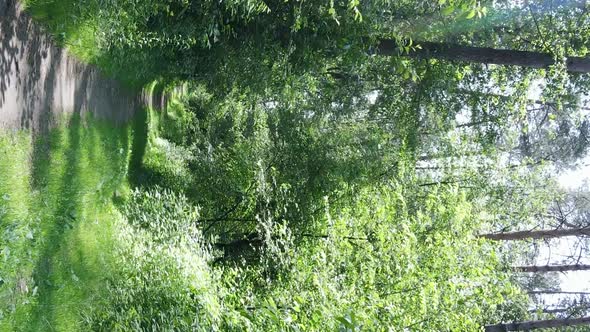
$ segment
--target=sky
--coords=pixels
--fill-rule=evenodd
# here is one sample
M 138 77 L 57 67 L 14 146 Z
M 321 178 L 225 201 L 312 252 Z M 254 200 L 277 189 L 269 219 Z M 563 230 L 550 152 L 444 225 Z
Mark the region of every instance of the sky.
M 558 182 L 561 187 L 565 189 L 570 189 L 585 188 L 590 191 L 590 154 L 578 163 L 580 165 L 577 169 L 566 171 L 558 176 Z M 562 291 L 586 291 L 590 290 L 590 271 L 574 271 L 572 272 L 564 273 L 560 274 L 561 286 Z M 551 255 L 559 260 L 559 255 L 567 255 L 571 252 L 575 238 L 568 237 L 552 242 Z M 532 84 L 528 94 L 529 98 L 534 99 L 540 99 L 545 84 L 541 79 L 538 82 Z M 547 264 L 547 256 L 549 252 L 549 248 L 544 248 L 538 259 L 539 264 Z M 583 104 L 587 105 L 588 99 L 585 95 L 583 98 Z M 588 115 L 588 109 L 581 109 L 582 114 Z M 583 263 L 590 264 L 590 262 L 587 258 Z
M 568 189 L 572 189 L 584 186 L 589 190 L 590 174 L 590 156 L 588 156 L 580 163 L 582 166 L 576 170 L 566 172 L 560 175 L 558 179 L 560 185 L 564 188 Z
M 558 177 L 558 181 L 561 187 L 565 189 L 574 189 L 584 187 L 590 190 L 590 155 L 580 163 L 582 166 L 575 170 L 568 171 L 562 174 Z M 574 271 L 560 274 L 561 288 L 562 291 L 590 291 L 590 271 Z M 551 255 L 554 259 L 559 259 L 559 255 L 568 255 L 571 251 L 575 238 L 570 237 L 557 240 L 552 242 Z M 547 264 L 547 260 L 549 253 L 549 249 L 544 247 L 538 259 L 538 264 Z M 556 296 L 546 298 L 547 304 L 551 305 L 557 303 L 560 297 Z M 587 258 L 584 263 L 588 264 L 590 262 Z

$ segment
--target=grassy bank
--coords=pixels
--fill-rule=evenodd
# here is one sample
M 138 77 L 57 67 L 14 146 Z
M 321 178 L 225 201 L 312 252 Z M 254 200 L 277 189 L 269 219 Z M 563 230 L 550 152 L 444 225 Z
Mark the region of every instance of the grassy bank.
M 128 166 L 133 144 L 133 126 L 118 127 L 93 119 L 74 116 L 66 120 L 46 137 L 35 138 L 28 132 L 0 133 L 0 262 L 0 330 L 53 331 L 65 331 L 78 330 L 84 311 L 102 301 L 104 279 L 110 274 L 112 259 L 112 225 L 120 218 L 113 203 L 120 191 L 125 189 Z
M 148 146 L 148 118 L 160 116 L 157 111 L 141 111 L 128 125 L 118 127 L 109 122 L 75 115 L 66 117 L 47 135 L 35 136 L 29 131 L 0 131 L 0 331 L 78 331 L 87 329 L 97 308 L 108 307 L 109 296 L 108 281 L 120 273 L 121 253 L 124 249 L 116 240 L 121 238 L 120 230 L 126 223 L 117 206 L 131 187 L 139 184 L 145 177 L 142 162 Z M 81 61 L 97 66 L 105 73 L 138 90 L 142 88 L 147 92 L 159 96 L 163 94 L 164 85 L 138 79 L 133 66 L 127 66 L 123 71 L 116 57 L 100 47 L 97 1 L 61 1 L 25 0 L 24 4 L 28 13 L 51 34 L 55 42 Z
M 82 1 L 70 0 L 57 1 L 37 0 L 23 0 L 26 11 L 49 33 L 58 46 L 67 49 L 69 53 L 83 62 L 98 66 L 103 73 L 120 81 L 129 87 L 139 90 L 151 81 L 158 78 L 142 72 L 142 63 L 149 60 L 142 57 L 139 53 L 135 56 L 120 50 L 109 50 L 105 44 L 104 33 L 105 24 L 99 18 L 100 4 L 95 0 L 86 0 Z
M 61 46 L 65 47 L 74 55 L 85 62 L 92 63 L 97 63 L 101 55 L 98 47 L 98 40 L 97 36 L 98 28 L 98 22 L 95 16 L 88 15 L 86 14 L 93 11 L 95 12 L 99 9 L 95 1 L 78 1 L 70 0 L 58 1 L 36 0 L 24 0 L 26 10 L 52 34 L 54 38 Z

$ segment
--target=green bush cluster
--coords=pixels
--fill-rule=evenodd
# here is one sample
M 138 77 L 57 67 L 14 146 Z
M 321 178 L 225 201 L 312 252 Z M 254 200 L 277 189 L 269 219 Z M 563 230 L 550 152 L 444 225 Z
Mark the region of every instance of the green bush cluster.
M 150 232 L 151 236 L 159 242 L 175 242 L 190 236 L 195 232 L 199 217 L 198 209 L 192 205 L 185 196 L 177 194 L 171 190 L 155 187 L 144 190 L 137 189 L 133 190 L 128 200 L 123 206 L 121 210 L 131 225 L 144 229 Z
M 103 303 L 87 315 L 86 322 L 88 329 L 98 331 L 209 331 L 218 325 L 220 312 L 215 273 L 209 265 L 211 254 L 196 225 L 198 218 L 198 211 L 185 197 L 170 190 L 155 187 L 145 190 L 134 189 L 121 209 L 128 222 L 119 224 L 116 233 L 118 246 L 116 252 L 119 269 L 107 279 L 108 296 L 103 299 Z
M 332 214 L 326 213 L 321 219 L 322 229 L 306 236 L 298 236 L 297 229 L 271 219 L 261 220 L 257 229 L 261 243 L 256 262 L 233 260 L 220 264 L 215 262 L 220 253 L 213 253 L 212 240 L 203 239 L 193 220 L 195 209 L 185 197 L 164 189 L 134 191 L 123 209 L 130 224 L 122 224 L 119 230 L 119 271 L 108 280 L 108 298 L 88 319 L 88 328 L 100 331 L 191 331 L 195 330 L 276 331 L 385 330 L 391 327 L 410 327 L 424 331 L 447 330 L 458 331 L 475 330 L 495 313 L 489 309 L 518 294 L 504 275 L 498 272 L 499 264 L 492 259 L 484 259 L 494 248 L 469 236 L 478 222 L 463 195 L 454 190 L 441 190 L 429 196 L 416 208 L 405 200 L 415 195 L 396 182 L 378 189 L 362 191 L 353 205 Z
M 202 91 L 175 102 L 174 116 L 158 115 L 144 162 L 145 171 L 173 169 L 179 165 L 192 175 L 191 181 L 182 178 L 180 187 L 161 182 L 133 190 L 120 209 L 127 221 L 118 231 L 120 271 L 109 280 L 109 296 L 102 307 L 89 317 L 88 327 L 95 330 L 175 330 L 266 331 L 387 330 L 392 327 L 429 331 L 449 330 L 458 331 L 476 330 L 486 321 L 497 317 L 496 306 L 518 296 L 492 252 L 496 248 L 473 237 L 482 220 L 463 192 L 454 187 L 420 188 L 410 166 L 412 161 L 399 151 L 395 179 L 379 185 L 371 184 L 369 175 L 354 182 L 337 171 L 356 167 L 354 150 L 348 145 L 364 133 L 365 128 L 332 123 L 328 132 L 292 109 L 247 109 L 240 100 L 218 105 Z M 333 188 L 327 180 L 317 187 L 310 170 L 298 172 L 296 168 L 319 163 L 326 167 L 319 176 L 334 177 Z M 178 154 L 170 153 L 160 141 L 185 151 Z M 327 147 L 338 149 L 341 160 L 334 160 Z M 166 154 L 156 163 L 149 162 L 158 154 Z M 297 145 L 298 140 L 316 145 Z M 281 123 L 299 116 L 298 121 Z

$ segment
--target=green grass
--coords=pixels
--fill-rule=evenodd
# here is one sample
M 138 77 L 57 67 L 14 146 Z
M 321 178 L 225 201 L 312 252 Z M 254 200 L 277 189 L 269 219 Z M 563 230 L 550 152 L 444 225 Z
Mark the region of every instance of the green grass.
M 73 116 L 45 137 L 34 138 L 28 132 L 0 133 L 0 230 L 0 331 L 71 331 L 80 329 L 84 315 L 92 306 L 100 305 L 104 283 L 112 268 L 113 256 L 112 226 L 121 218 L 113 202 L 117 192 L 127 190 L 127 173 L 133 147 L 140 139 L 133 137 L 134 125 L 119 127 L 93 119 Z
M 36 20 L 43 23 L 54 36 L 56 41 L 67 48 L 74 55 L 81 60 L 88 63 L 97 63 L 101 56 L 100 50 L 97 46 L 98 42 L 97 34 L 98 30 L 98 22 L 95 16 L 86 14 L 92 12 L 96 13 L 99 9 L 96 1 L 62 0 L 25 0 L 24 2 L 27 10 Z
M 88 329 L 86 322 L 97 308 L 108 305 L 107 281 L 117 274 L 119 260 L 116 240 L 118 226 L 126 222 L 115 207 L 131 186 L 139 185 L 145 173 L 143 163 L 148 145 L 148 122 L 155 113 L 152 109 L 137 113 L 136 118 L 126 126 L 116 127 L 108 122 L 77 116 L 67 117 L 47 135 L 35 137 L 29 132 L 0 132 L 0 331 L 78 331 Z M 109 75 L 136 89 L 144 87 L 149 91 L 165 89 L 154 81 L 149 85 L 139 79 L 132 66 L 122 66 L 118 59 L 100 47 L 100 23 L 96 16 L 98 9 L 96 0 L 24 0 L 27 11 L 53 35 L 55 41 L 83 62 L 96 65 Z
M 117 127 L 107 122 L 78 116 L 67 117 L 47 135 L 35 137 L 29 132 L 0 132 L 0 331 L 69 331 L 84 330 L 86 317 L 107 301 L 106 280 L 116 274 L 116 224 L 124 221 L 115 205 L 130 186 L 138 183 L 147 144 L 148 111 L 142 111 L 129 125 Z M 24 0 L 27 11 L 52 34 L 55 41 L 72 55 L 84 62 L 96 65 L 105 73 L 120 80 L 125 84 L 138 89 L 146 83 L 139 81 L 132 66 L 122 68 L 115 58 L 99 46 L 100 23 L 97 18 L 98 2 L 94 0 Z M 154 83 L 149 88 L 153 89 L 158 84 Z
M 142 70 L 148 60 L 144 54 L 136 54 L 128 50 L 110 50 L 104 45 L 104 41 L 100 38 L 108 24 L 100 21 L 99 13 L 101 4 L 96 0 L 24 0 L 26 11 L 53 36 L 53 40 L 61 47 L 66 48 L 71 55 L 86 63 L 98 66 L 104 74 L 119 80 L 126 86 L 136 89 L 141 89 L 149 82 L 157 78 Z

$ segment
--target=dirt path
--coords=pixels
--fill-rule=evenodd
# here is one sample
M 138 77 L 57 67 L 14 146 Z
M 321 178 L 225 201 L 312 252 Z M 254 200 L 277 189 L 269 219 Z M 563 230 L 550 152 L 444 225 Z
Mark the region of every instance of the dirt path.
M 130 119 L 142 99 L 139 94 L 124 88 L 117 81 L 104 77 L 95 67 L 81 63 L 56 46 L 47 33 L 42 31 L 23 10 L 22 5 L 16 0 L 0 0 L 0 128 L 19 129 L 30 129 L 34 131 L 43 131 L 51 126 L 52 120 L 64 113 L 83 113 L 92 112 L 98 118 L 107 119 L 117 123 L 125 122 Z

